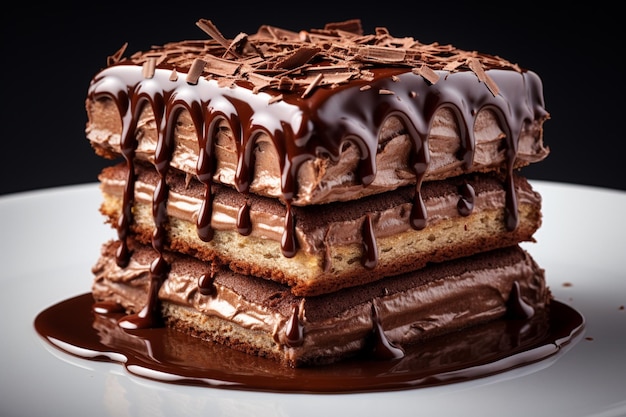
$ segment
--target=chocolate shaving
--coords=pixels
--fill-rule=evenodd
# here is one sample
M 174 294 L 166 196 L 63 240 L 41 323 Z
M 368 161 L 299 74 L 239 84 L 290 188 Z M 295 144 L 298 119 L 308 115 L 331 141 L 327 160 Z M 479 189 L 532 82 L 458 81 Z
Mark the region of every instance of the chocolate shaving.
M 140 66 L 149 60 L 154 60 L 157 68 L 175 68 L 179 71 L 190 72 L 188 80 L 193 83 L 203 74 L 216 79 L 223 86 L 245 83 L 255 92 L 270 89 L 293 92 L 303 97 L 310 95 L 316 87 L 330 88 L 357 79 L 367 82 L 374 80 L 375 68 L 389 67 L 402 68 L 419 75 L 430 84 L 437 83 L 440 76 L 436 71 L 472 71 L 488 87 L 492 94 L 497 95 L 499 88 L 486 72 L 487 69 L 507 69 L 522 71 L 518 66 L 496 56 L 460 50 L 450 45 L 424 44 L 411 37 L 396 38 L 392 36 L 386 28 L 377 28 L 374 34 L 364 34 L 360 21 L 356 19 L 327 24 L 324 28 L 298 32 L 266 25 L 261 26 L 255 34 L 240 33 L 232 40 L 225 38 L 210 20 L 201 19 L 195 24 L 208 35 L 211 39 L 173 42 L 144 53 L 136 53 L 127 60 Z M 110 66 L 118 63 L 126 47 L 107 60 Z M 199 56 L 204 64 L 196 63 Z
M 275 96 L 270 99 L 268 103 L 271 104 L 282 100 L 283 99 L 283 95 L 281 94 L 282 95 Z
M 254 85 L 253 92 L 257 92 L 269 86 L 277 86 L 280 80 L 274 77 L 269 77 L 254 73 L 247 73 L 246 80 L 250 82 Z
M 399 63 L 404 62 L 406 58 L 406 51 L 403 49 L 398 49 L 387 47 L 372 46 L 368 45 L 362 47 L 350 48 L 350 52 L 354 55 L 357 60 L 362 60 L 368 62 L 395 63 L 393 62 Z
M 209 73 L 221 77 L 232 77 L 239 73 L 244 65 L 240 62 L 236 61 L 235 62 L 225 59 L 209 55 L 204 58 L 207 63 L 205 70 Z
M 241 33 L 235 37 L 235 38 L 228 47 L 225 56 L 229 53 L 236 52 L 232 55 L 239 57 L 243 56 L 258 55 L 262 57 L 262 52 L 252 43 L 248 41 L 248 35 L 244 33 Z
M 146 61 L 145 61 L 143 65 L 142 72 L 144 78 L 149 79 L 153 78 L 155 72 L 156 64 L 156 60 L 155 58 L 151 58 Z
M 316 81 L 321 85 L 331 85 L 342 84 L 354 78 L 365 78 L 357 69 L 344 66 L 338 67 L 309 67 L 304 70 L 305 79 L 303 81 L 308 84 L 316 80 L 320 74 L 324 78 Z
M 302 95 L 300 97 L 305 98 L 310 95 L 314 88 L 318 86 L 322 81 L 324 77 L 323 73 L 319 73 L 314 79 L 306 88 Z
M 294 81 L 290 78 L 286 76 L 284 76 L 279 79 L 279 82 L 277 87 L 279 90 L 286 91 L 290 91 L 294 89 L 294 85 L 295 85 Z
M 294 42 L 300 41 L 300 34 L 286 29 L 278 28 L 273 26 L 267 25 L 262 25 L 257 32 L 256 37 L 264 39 L 278 43 L 290 40 Z
M 107 58 L 107 66 L 110 66 L 118 63 L 121 59 L 128 46 L 127 42 L 123 44 L 121 48 L 112 55 L 108 57 Z
M 228 51 L 230 52 L 238 58 L 240 56 L 234 52 L 231 48 L 231 42 L 226 39 L 217 28 L 212 21 L 205 19 L 200 19 L 196 24 L 197 26 L 210 36 Z
M 417 68 L 413 68 L 412 71 L 415 74 L 422 76 L 428 83 L 432 85 L 437 83 L 439 80 L 439 75 L 429 67 L 424 65 L 421 66 Z
M 189 72 L 187 75 L 186 80 L 187 83 L 195 85 L 198 81 L 203 72 L 206 62 L 200 59 L 195 59 L 193 62 Z
M 233 85 L 235 81 L 233 78 L 222 77 L 217 79 L 218 86 L 221 88 L 229 87 Z
M 320 52 L 321 48 L 317 47 L 313 48 L 307 47 L 300 47 L 288 56 L 275 63 L 274 68 L 289 69 L 300 67 L 306 64 Z
M 442 69 L 445 71 L 450 72 L 454 72 L 458 71 L 458 69 L 464 65 L 464 62 L 459 60 L 450 60 L 452 61 L 446 63 L 444 67 Z
M 361 71 L 360 76 L 361 79 L 368 81 L 373 81 L 374 79 L 374 75 L 371 71 L 363 70 L 365 71 Z
M 468 58 L 468 66 L 476 75 L 480 81 L 485 83 L 487 87 L 495 97 L 499 94 L 499 89 L 495 82 L 485 72 L 480 61 L 476 57 Z

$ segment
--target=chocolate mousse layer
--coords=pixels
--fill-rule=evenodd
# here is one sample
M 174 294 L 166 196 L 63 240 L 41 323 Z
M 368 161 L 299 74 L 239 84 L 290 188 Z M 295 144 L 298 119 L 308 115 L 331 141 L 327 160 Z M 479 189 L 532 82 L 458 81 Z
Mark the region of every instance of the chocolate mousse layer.
M 288 287 L 275 282 L 239 274 L 184 255 L 169 253 L 165 256 L 172 269 L 158 290 L 159 312 L 167 324 L 195 336 L 218 342 L 249 353 L 271 358 L 292 366 L 299 366 L 332 362 L 366 350 L 376 350 L 377 345 L 387 346 L 382 354 L 393 353 L 402 357 L 402 347 L 420 340 L 499 318 L 524 319 L 547 307 L 550 295 L 545 283 L 543 271 L 518 245 L 449 262 L 431 265 L 421 270 L 325 295 L 309 297 L 295 296 Z M 94 268 L 93 294 L 97 310 L 114 309 L 118 304 L 130 314 L 138 312 L 147 302 L 151 277 L 150 264 L 159 257 L 151 247 L 132 243 L 132 258 L 127 268 L 116 266 L 116 253 L 120 243 L 113 241 L 104 245 L 101 256 Z
M 286 207 L 277 200 L 238 192 L 228 187 L 214 186 L 211 213 L 212 238 L 206 241 L 201 238 L 198 223 L 204 200 L 204 186 L 193 177 L 170 170 L 166 180 L 167 196 L 156 192 L 159 176 L 152 166 L 138 164 L 135 168 L 135 178 L 129 228 L 137 240 L 147 244 L 152 243 L 156 228 L 153 201 L 164 198 L 166 209 L 161 215 L 162 242 L 165 248 L 196 256 L 200 259 L 227 265 L 239 273 L 267 278 L 291 286 L 294 293 L 300 295 L 320 294 L 373 281 L 423 267 L 429 262 L 439 262 L 532 240 L 533 233 L 541 226 L 541 198 L 523 177 L 514 176 L 519 224 L 512 230 L 507 229 L 507 204 L 505 187 L 500 177 L 487 174 L 470 174 L 446 180 L 423 183 L 421 191 L 426 215 L 424 225 L 417 230 L 412 223 L 414 208 L 414 187 L 404 187 L 392 192 L 363 198 L 359 201 L 293 208 L 293 223 L 289 224 Z M 104 169 L 100 176 L 104 199 L 101 209 L 112 225 L 120 225 L 128 172 L 124 164 Z M 295 236 L 294 252 L 286 255 L 283 251 L 285 236 Z

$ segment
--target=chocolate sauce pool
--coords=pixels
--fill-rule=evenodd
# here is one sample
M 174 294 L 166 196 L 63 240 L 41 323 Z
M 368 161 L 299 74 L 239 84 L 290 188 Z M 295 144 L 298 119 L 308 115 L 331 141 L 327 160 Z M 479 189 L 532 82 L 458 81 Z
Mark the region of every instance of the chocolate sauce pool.
M 346 393 L 397 390 L 440 385 L 481 378 L 542 360 L 558 353 L 579 334 L 584 326 L 584 317 L 574 309 L 555 300 L 551 302 L 548 312 L 534 314 L 530 319 L 502 319 L 405 347 L 405 356 L 396 359 L 376 360 L 369 356 L 358 357 L 332 365 L 295 369 L 281 366 L 270 360 L 246 354 L 215 343 L 207 342 L 165 327 L 129 330 L 121 327 L 117 323 L 124 313 L 94 314 L 92 294 L 83 294 L 56 304 L 41 312 L 36 318 L 34 324 L 36 330 L 47 342 L 69 354 L 86 359 L 120 363 L 132 374 L 151 379 L 175 384 L 258 391 L 314 393 Z

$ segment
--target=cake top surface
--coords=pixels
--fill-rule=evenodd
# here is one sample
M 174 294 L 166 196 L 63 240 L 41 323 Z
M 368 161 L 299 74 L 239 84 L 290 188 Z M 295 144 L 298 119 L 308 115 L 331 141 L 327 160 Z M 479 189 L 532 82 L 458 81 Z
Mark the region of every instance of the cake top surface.
M 192 83 L 200 77 L 219 79 L 222 84 L 235 83 L 248 86 L 255 91 L 277 91 L 281 93 L 296 93 L 305 96 L 318 86 L 335 86 L 357 79 L 368 81 L 372 79 L 372 69 L 382 67 L 394 67 L 405 71 L 409 69 L 432 84 L 436 83 L 440 75 L 435 72 L 439 70 L 449 72 L 472 71 L 494 94 L 498 95 L 498 87 L 484 71 L 490 69 L 505 69 L 523 72 L 520 67 L 500 57 L 472 51 L 461 50 L 453 46 L 436 43 L 424 44 L 411 37 L 394 38 L 386 28 L 378 27 L 373 34 L 364 34 L 360 20 L 355 19 L 337 23 L 329 23 L 323 28 L 297 32 L 263 24 L 256 33 L 249 35 L 242 32 L 233 39 L 226 39 L 210 20 L 202 19 L 196 23 L 210 38 L 205 40 L 191 40 L 168 43 L 123 59 L 127 44 L 108 59 L 108 65 L 125 64 L 144 65 L 144 74 L 148 77 L 155 68 L 175 69 L 188 74 L 187 81 Z

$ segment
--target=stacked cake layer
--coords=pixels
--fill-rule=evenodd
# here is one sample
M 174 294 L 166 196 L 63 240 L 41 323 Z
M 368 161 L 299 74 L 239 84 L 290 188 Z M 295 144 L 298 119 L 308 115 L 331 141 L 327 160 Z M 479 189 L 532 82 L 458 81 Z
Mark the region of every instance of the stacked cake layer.
M 541 224 L 541 198 L 517 170 L 548 156 L 542 140 L 542 125 L 547 118 L 539 76 L 499 58 L 435 44 L 425 45 L 411 38 L 396 38 L 380 27 L 371 35 L 363 34 L 359 20 L 327 25 L 326 29 L 296 32 L 263 25 L 256 34 L 226 39 L 209 20 L 197 23 L 212 39 L 172 43 L 122 59 L 123 49 L 110 59 L 109 66 L 94 77 L 87 100 L 87 136 L 98 155 L 121 160 L 101 172 L 102 212 L 118 232 L 118 241 L 106 243 L 96 267 L 93 291 L 99 312 L 121 305 L 129 314 L 119 325 L 132 328 L 166 324 L 207 339 L 294 366 L 332 362 L 370 348 L 373 331 L 394 357 L 405 344 L 505 316 L 513 298 L 528 311 L 545 308 L 550 298 L 541 268 L 516 244 L 531 240 Z

